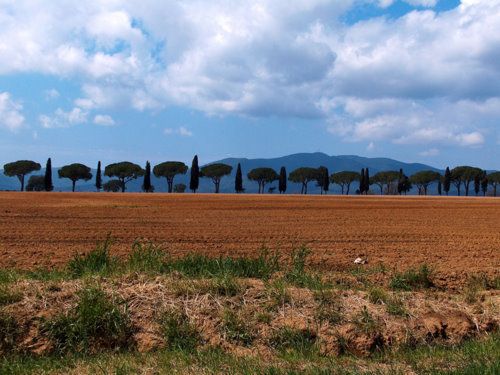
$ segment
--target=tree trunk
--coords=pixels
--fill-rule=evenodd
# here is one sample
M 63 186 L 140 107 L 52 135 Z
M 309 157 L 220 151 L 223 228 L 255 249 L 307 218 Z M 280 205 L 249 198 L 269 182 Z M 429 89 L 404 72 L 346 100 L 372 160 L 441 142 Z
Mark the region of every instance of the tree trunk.
M 467 181 L 466 183 L 465 181 L 465 195 L 468 196 L 469 194 L 469 183 L 471 183 Z
M 350 189 L 350 184 L 347 184 L 347 188 L 346 195 L 349 195 Z
M 123 194 L 125 191 L 125 179 L 120 179 L 121 185 L 121 189 Z
M 76 180 L 72 180 L 72 192 L 75 192 Z
M 18 178 L 21 184 L 20 192 L 21 190 L 21 192 L 24 191 L 24 187 L 25 175 L 18 175 Z

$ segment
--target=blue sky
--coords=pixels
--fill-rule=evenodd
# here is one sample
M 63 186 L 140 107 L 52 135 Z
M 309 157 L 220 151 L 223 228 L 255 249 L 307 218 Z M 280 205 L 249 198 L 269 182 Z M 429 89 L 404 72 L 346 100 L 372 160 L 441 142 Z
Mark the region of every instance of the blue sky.
M 54 1 L 48 2 L 0 0 L 0 165 L 16 159 L 32 159 L 43 163 L 50 155 L 55 166 L 81 161 L 93 167 L 99 159 L 106 163 L 125 160 L 141 163 L 180 160 L 190 162 L 196 152 L 203 163 L 226 157 L 274 157 L 299 152 L 321 151 L 331 155 L 354 154 L 371 157 L 389 157 L 410 162 L 423 162 L 439 167 L 471 164 L 490 169 L 500 169 L 500 0 L 311 0 L 236 1 L 232 0 L 142 1 Z

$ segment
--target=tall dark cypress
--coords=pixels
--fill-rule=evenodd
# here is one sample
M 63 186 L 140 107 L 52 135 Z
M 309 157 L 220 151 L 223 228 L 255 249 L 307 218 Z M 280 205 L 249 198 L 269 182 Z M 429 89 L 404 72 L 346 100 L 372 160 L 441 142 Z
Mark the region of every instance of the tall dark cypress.
M 365 181 L 364 183 L 365 177 L 365 171 L 363 167 L 360 174 L 359 185 L 359 190 L 358 188 L 359 194 L 363 194 L 364 193 Z
M 437 190 L 438 188 L 438 193 L 441 197 L 442 193 L 442 184 L 441 177 L 438 181 L 438 185 Z
M 485 173 L 484 171 L 481 182 L 481 187 L 483 194 L 483 196 L 487 196 L 486 195 L 488 188 L 488 186 L 489 182 L 486 171 Z
M 240 193 L 243 192 L 243 181 L 241 167 L 240 163 L 238 163 L 235 179 L 235 189 L 236 193 Z
M 286 169 L 285 167 L 281 167 L 280 171 L 279 180 L 279 190 L 280 194 L 284 194 L 286 192 L 287 188 L 287 174 Z
M 102 189 L 102 176 L 101 165 L 101 161 L 99 161 L 97 167 L 96 178 L 95 182 L 96 190 L 99 191 Z
M 365 187 L 365 194 L 368 194 L 370 187 L 370 179 L 369 170 L 367 167 L 365 170 L 365 177 L 364 181 Z
M 322 184 L 322 190 L 327 194 L 329 190 L 330 181 L 329 176 L 329 172 L 328 168 L 325 167 L 324 171 L 323 169 Z
M 190 179 L 190 190 L 195 194 L 199 187 L 199 176 L 200 172 L 198 162 L 198 157 L 196 154 L 193 159 L 190 174 L 191 172 Z
M 443 190 L 445 191 L 446 195 L 448 195 L 450 190 L 451 184 L 451 172 L 449 168 L 450 167 L 447 167 L 445 172 L 443 184 Z
M 144 192 L 150 192 L 152 191 L 151 178 L 151 168 L 150 163 L 148 160 L 146 164 L 144 178 L 142 188 Z
M 51 158 L 50 158 L 47 160 L 45 173 L 44 180 L 44 187 L 45 191 L 52 191 L 54 187 L 53 188 L 52 175 L 52 171 Z
M 401 195 L 404 190 L 404 183 L 405 183 L 404 179 L 405 175 L 404 176 L 403 170 L 404 169 L 400 168 L 398 182 L 397 191 L 398 189 L 398 194 Z

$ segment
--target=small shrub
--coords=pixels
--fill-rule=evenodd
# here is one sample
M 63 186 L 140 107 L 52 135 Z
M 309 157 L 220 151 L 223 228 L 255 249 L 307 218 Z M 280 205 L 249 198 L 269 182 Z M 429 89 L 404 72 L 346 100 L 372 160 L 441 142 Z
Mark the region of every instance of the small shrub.
M 317 334 L 309 329 L 296 329 L 288 327 L 283 327 L 276 331 L 269 340 L 269 345 L 274 349 L 280 352 L 287 352 L 292 351 L 304 356 L 310 355 L 318 351 L 317 338 Z
M 76 306 L 66 314 L 57 317 L 46 322 L 43 326 L 43 330 L 54 343 L 56 351 L 61 353 L 69 351 L 88 353 L 97 347 L 109 349 L 124 349 L 130 346 L 132 330 L 126 307 L 120 306 L 116 300 L 106 295 L 100 288 L 88 287 L 81 290 L 78 294 L 78 301 Z
M 20 334 L 21 329 L 15 319 L 11 316 L 0 312 L 0 352 L 6 353 L 12 350 L 15 346 L 16 341 Z
M 68 270 L 73 277 L 80 277 L 86 274 L 91 274 L 102 273 L 106 274 L 111 272 L 117 267 L 117 259 L 110 255 L 110 249 L 112 242 L 111 238 L 109 235 L 104 242 L 98 243 L 94 250 L 85 255 L 81 255 L 77 254 L 72 258 L 68 264 Z
M 193 352 L 201 343 L 201 337 L 195 326 L 190 321 L 188 316 L 183 312 L 175 310 L 168 310 L 161 315 L 160 322 L 163 335 L 166 342 L 171 350 L 177 350 L 189 352 Z
M 339 323 L 343 320 L 343 315 L 342 311 L 343 309 L 342 302 L 338 295 L 334 294 L 333 290 L 322 290 L 314 293 L 314 298 L 318 305 L 315 311 L 315 320 L 320 323 L 326 322 L 330 324 L 335 325 Z
M 223 332 L 228 341 L 240 344 L 245 346 L 249 346 L 253 342 L 254 337 L 248 324 L 243 320 L 232 310 L 226 309 L 224 312 L 222 323 Z
M 8 288 L 6 286 L 0 285 L 0 306 L 12 304 L 18 302 L 22 299 L 22 295 L 20 293 L 14 292 L 13 292 Z
M 363 308 L 354 318 L 353 322 L 360 331 L 366 334 L 372 334 L 378 330 L 378 323 L 372 316 L 365 305 Z
M 368 290 L 368 298 L 371 303 L 376 304 L 386 304 L 388 300 L 388 295 L 383 289 L 375 287 Z
M 417 289 L 426 289 L 430 288 L 434 286 L 431 276 L 431 271 L 429 267 L 424 264 L 418 270 L 412 269 L 409 270 L 404 273 L 397 273 L 392 279 L 390 283 L 390 287 L 395 290 L 411 291 Z
M 167 254 L 164 249 L 150 242 L 135 241 L 132 247 L 132 251 L 129 256 L 127 263 L 127 268 L 132 271 L 136 272 L 153 273 L 158 273 L 162 271 Z

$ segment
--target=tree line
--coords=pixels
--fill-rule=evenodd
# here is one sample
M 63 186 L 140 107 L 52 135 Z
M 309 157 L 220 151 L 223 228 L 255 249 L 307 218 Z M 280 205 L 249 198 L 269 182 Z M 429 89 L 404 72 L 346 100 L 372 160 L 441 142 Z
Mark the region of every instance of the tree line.
M 500 184 L 500 172 L 489 173 L 479 168 L 468 166 L 461 166 L 451 169 L 447 167 L 444 175 L 432 170 L 420 171 L 410 176 L 405 175 L 402 169 L 398 171 L 381 171 L 370 177 L 369 168 L 363 168 L 360 172 L 345 171 L 329 174 L 328 168 L 322 166 L 318 168 L 300 167 L 287 174 L 286 168 L 282 166 L 278 174 L 274 169 L 266 167 L 252 169 L 247 175 L 248 180 L 258 183 L 258 193 L 264 195 L 266 186 L 278 181 L 278 192 L 283 195 L 287 190 L 287 181 L 301 184 L 301 194 L 307 194 L 311 182 L 320 188 L 321 194 L 326 194 L 330 189 L 330 184 L 335 184 L 341 187 L 341 194 L 349 195 L 355 188 L 355 194 L 373 194 L 372 186 L 383 195 L 407 194 L 415 186 L 419 195 L 428 195 L 430 186 L 436 185 L 438 195 L 448 194 L 453 186 L 458 195 L 470 195 L 473 189 L 475 195 L 486 195 L 490 186 L 493 196 L 497 196 L 497 188 Z M 212 180 L 215 193 L 219 193 L 221 180 L 232 173 L 233 167 L 222 163 L 215 163 L 199 167 L 197 154 L 193 159 L 190 170 L 182 161 L 167 161 L 151 167 L 148 160 L 144 168 L 134 163 L 126 161 L 107 165 L 102 173 L 100 160 L 94 177 L 91 168 L 83 164 L 75 163 L 63 166 L 58 171 L 58 177 L 71 180 L 73 193 L 79 180 L 88 181 L 94 178 L 96 191 L 125 192 L 128 182 L 143 177 L 142 191 L 153 193 L 155 189 L 151 181 L 151 172 L 158 178 L 165 178 L 168 192 L 184 192 L 188 187 L 183 184 L 174 184 L 175 177 L 190 172 L 189 190 L 195 194 L 199 188 L 200 177 Z M 42 169 L 40 163 L 28 160 L 21 160 L 4 165 L 4 175 L 19 178 L 21 192 L 25 189 L 25 176 Z M 46 162 L 45 175 L 31 175 L 26 187 L 27 191 L 50 191 L 54 189 L 52 178 L 52 163 L 50 158 Z M 239 194 L 244 192 L 242 167 L 238 163 L 234 184 L 234 191 Z M 273 193 L 277 188 L 272 185 L 266 192 Z M 110 179 L 103 184 L 102 174 Z

